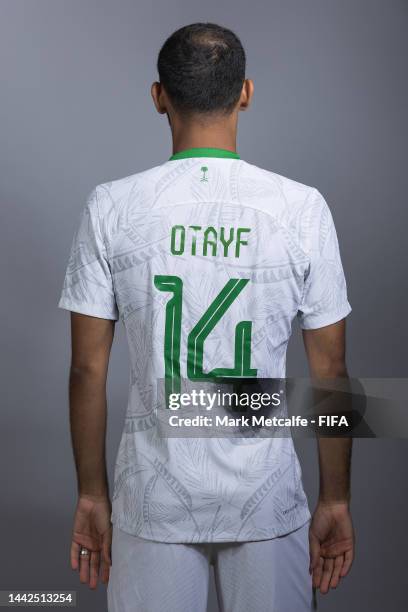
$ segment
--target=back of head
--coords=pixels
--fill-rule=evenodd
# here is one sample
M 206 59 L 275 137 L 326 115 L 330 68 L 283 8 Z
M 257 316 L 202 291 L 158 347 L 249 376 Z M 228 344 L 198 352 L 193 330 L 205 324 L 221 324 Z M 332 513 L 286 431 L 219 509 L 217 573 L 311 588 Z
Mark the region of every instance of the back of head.
M 159 53 L 158 66 L 159 77 L 175 110 L 187 114 L 227 114 L 231 112 L 239 100 L 245 76 L 245 52 L 239 39 L 232 31 L 212 23 L 196 23 L 184 27 L 176 31 L 167 39 Z

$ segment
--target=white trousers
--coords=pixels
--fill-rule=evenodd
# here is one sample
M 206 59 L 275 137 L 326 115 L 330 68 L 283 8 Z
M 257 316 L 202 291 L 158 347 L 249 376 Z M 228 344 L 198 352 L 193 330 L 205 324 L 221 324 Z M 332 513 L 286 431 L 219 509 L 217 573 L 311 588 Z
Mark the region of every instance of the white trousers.
M 199 544 L 173 544 L 146 540 L 127 534 L 115 527 L 113 532 L 111 573 L 108 588 L 108 612 L 206 612 L 207 606 L 210 566 L 214 567 L 215 581 L 220 612 L 311 612 L 312 586 L 309 571 L 308 524 L 287 535 L 259 542 Z

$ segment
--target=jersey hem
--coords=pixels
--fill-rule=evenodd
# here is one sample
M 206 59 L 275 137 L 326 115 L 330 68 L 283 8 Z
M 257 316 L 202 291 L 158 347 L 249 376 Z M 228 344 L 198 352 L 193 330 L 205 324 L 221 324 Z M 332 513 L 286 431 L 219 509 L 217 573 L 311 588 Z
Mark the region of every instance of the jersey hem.
M 120 318 L 97 307 L 93 304 L 78 303 L 74 301 L 65 298 L 61 298 L 58 303 L 57 306 L 62 309 L 77 313 L 104 319 L 115 320 L 115 321 Z
M 114 526 L 129 535 L 150 541 L 173 544 L 200 544 L 250 542 L 263 541 L 285 536 L 299 529 L 311 520 L 311 515 L 307 506 L 298 516 L 296 521 L 293 521 L 290 527 L 278 529 L 274 528 L 270 528 L 270 534 L 266 533 L 263 537 L 229 537 L 223 538 L 215 537 L 211 539 L 205 538 L 201 539 L 193 536 L 190 537 L 186 536 L 169 536 L 169 538 L 161 539 L 153 537 L 142 529 L 136 533 L 129 525 L 116 519 L 112 513 L 111 521 Z
M 352 310 L 351 305 L 347 302 L 342 308 L 330 313 L 323 315 L 318 315 L 316 316 L 312 315 L 305 320 L 306 321 L 301 321 L 300 325 L 301 329 L 308 330 L 319 329 L 326 326 L 336 323 L 348 316 Z M 310 322 L 307 320 L 310 319 Z

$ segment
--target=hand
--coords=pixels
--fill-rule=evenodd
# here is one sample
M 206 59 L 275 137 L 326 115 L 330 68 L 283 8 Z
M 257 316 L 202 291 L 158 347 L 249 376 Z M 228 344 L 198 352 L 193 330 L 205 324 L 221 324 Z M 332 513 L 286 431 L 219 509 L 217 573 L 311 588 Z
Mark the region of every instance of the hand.
M 96 589 L 98 582 L 98 577 L 104 583 L 108 583 L 111 561 L 111 550 L 112 526 L 110 521 L 111 509 L 110 500 L 106 497 L 96 497 L 80 495 L 75 513 L 71 547 L 71 565 L 73 570 L 79 570 L 80 583 L 88 583 L 91 589 Z M 89 555 L 79 555 L 82 547 L 88 549 Z
M 319 502 L 313 515 L 309 531 L 310 559 L 310 571 L 313 581 L 313 587 L 319 589 L 322 594 L 327 593 L 330 588 L 337 588 L 341 578 L 346 576 L 352 564 L 354 556 L 354 532 L 349 508 L 347 502 L 329 503 Z

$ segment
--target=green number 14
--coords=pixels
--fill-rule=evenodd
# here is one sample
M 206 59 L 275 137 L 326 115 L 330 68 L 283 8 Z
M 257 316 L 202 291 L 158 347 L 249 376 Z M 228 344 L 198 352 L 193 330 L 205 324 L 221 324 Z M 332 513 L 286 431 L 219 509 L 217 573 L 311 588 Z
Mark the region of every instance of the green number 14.
M 247 279 L 230 279 L 207 309 L 188 335 L 187 348 L 187 377 L 192 380 L 204 380 L 222 377 L 257 377 L 257 370 L 250 367 L 252 321 L 241 321 L 236 325 L 235 334 L 234 365 L 230 368 L 216 368 L 208 372 L 204 372 L 203 368 L 204 346 L 205 340 L 250 280 Z M 166 305 L 164 349 L 165 377 L 165 385 L 166 397 L 173 393 L 180 393 L 181 389 L 180 370 L 180 355 L 182 312 L 182 302 L 183 282 L 178 276 L 156 275 L 154 279 L 154 285 L 158 290 L 173 294 Z

